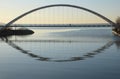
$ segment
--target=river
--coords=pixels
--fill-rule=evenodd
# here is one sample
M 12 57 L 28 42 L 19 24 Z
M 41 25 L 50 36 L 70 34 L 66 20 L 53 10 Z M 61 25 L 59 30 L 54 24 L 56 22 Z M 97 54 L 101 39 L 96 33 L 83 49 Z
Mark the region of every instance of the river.
M 45 28 L 41 28 L 33 29 L 35 33 L 33 35 L 23 36 L 13 36 L 5 38 L 1 38 L 0 43 L 0 79 L 120 79 L 120 62 L 119 64 L 120 58 L 120 37 L 115 36 L 112 32 L 110 27 L 84 27 L 86 28 L 79 27 L 73 28 L 75 27 L 49 27 L 51 28 L 46 27 Z

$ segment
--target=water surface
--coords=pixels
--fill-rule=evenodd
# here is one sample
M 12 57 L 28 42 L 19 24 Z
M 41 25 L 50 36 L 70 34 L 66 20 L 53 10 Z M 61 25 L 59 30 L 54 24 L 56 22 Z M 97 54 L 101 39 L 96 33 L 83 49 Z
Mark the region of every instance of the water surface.
M 120 62 L 119 64 L 120 58 L 120 38 L 116 36 L 112 35 L 111 28 L 107 27 L 102 27 L 98 28 L 96 27 L 82 28 L 76 27 L 78 28 L 63 28 L 65 27 L 59 28 L 52 27 L 50 28 L 45 28 L 33 29 L 35 32 L 35 34 L 27 36 L 13 36 L 5 38 L 0 39 L 0 79 L 41 79 L 92 79 L 94 78 L 99 79 L 120 79 Z

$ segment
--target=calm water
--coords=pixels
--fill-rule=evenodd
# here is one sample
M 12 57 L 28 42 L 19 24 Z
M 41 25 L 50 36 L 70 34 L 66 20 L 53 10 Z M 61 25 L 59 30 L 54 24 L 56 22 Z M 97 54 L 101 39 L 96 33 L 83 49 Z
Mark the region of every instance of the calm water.
M 52 28 L 44 28 L 34 29 L 35 33 L 35 34 L 27 36 L 14 36 L 0 39 L 0 79 L 120 79 L 120 38 L 116 36 L 115 36 L 111 33 L 111 29 L 107 27 L 105 28 L 102 27 L 98 28 L 93 27 L 87 28 L 55 28 L 50 27 Z

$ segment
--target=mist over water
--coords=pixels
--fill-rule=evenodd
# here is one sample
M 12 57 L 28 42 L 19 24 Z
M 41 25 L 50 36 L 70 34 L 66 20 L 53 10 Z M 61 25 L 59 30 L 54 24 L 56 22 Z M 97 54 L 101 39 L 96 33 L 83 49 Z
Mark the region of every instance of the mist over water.
M 111 28 L 109 27 L 84 27 L 86 28 L 79 27 L 73 28 L 75 27 L 64 27 L 60 28 L 56 27 L 49 27 L 51 28 L 44 27 L 46 28 L 33 29 L 35 33 L 33 35 L 25 36 L 13 36 L 1 39 L 0 42 L 0 71 L 0 78 L 3 79 L 41 79 L 39 78 L 46 79 L 56 79 L 54 78 L 61 79 L 75 79 L 73 78 L 91 79 L 95 78 L 100 79 L 119 79 L 120 68 L 119 60 L 120 62 L 120 49 L 119 51 L 120 45 L 120 38 L 112 34 Z

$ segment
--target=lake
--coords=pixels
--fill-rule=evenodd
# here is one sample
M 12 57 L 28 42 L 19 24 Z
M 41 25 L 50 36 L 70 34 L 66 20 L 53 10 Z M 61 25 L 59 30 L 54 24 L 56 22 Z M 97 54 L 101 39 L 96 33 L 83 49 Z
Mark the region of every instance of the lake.
M 43 27 L 45 28 L 41 28 L 33 29 L 35 33 L 33 35 L 23 36 L 13 36 L 5 38 L 1 38 L 0 41 L 0 79 L 120 79 L 120 37 L 115 36 L 112 32 L 111 28 L 109 27 L 75 27 L 53 27 L 47 28 L 49 27 Z

